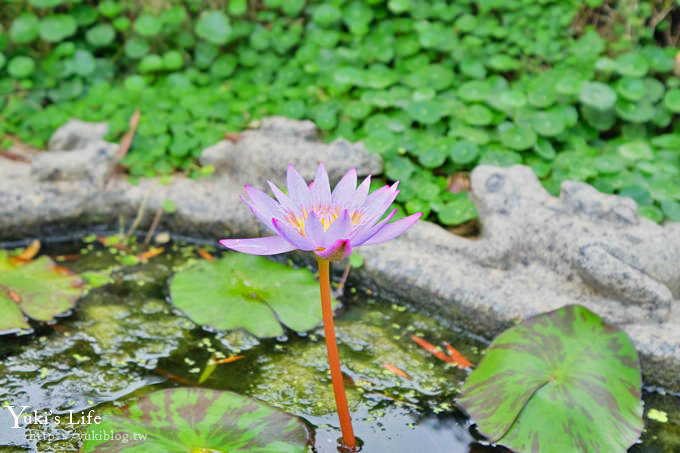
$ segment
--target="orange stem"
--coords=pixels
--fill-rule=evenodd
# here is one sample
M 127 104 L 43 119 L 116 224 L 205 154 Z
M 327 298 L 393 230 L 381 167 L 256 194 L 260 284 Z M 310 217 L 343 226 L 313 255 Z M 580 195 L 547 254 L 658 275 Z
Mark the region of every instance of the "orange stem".
M 328 358 L 336 403 L 343 439 L 344 446 L 352 449 L 356 449 L 356 441 L 351 422 L 340 364 L 334 327 L 333 312 L 331 301 L 330 279 L 329 270 L 330 264 L 328 260 L 317 258 L 318 263 L 320 288 L 324 328 Z

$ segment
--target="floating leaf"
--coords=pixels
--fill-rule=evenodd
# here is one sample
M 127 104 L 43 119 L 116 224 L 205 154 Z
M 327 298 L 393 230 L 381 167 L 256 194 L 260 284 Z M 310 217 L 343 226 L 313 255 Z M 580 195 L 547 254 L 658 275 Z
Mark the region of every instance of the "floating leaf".
M 4 313 L 0 320 L 0 334 L 29 328 L 22 314 L 39 321 L 51 321 L 56 316 L 65 312 L 73 307 L 83 291 L 79 288 L 82 284 L 80 277 L 73 275 L 64 275 L 49 257 L 43 256 L 24 265 L 13 266 L 6 251 L 0 251 L 0 313 Z
M 179 453 L 218 452 L 305 453 L 309 438 L 309 434 L 304 424 L 298 418 L 275 409 L 254 399 L 231 392 L 197 388 L 178 388 L 158 391 L 146 395 L 125 408 L 115 408 L 102 414 L 100 424 L 91 424 L 81 451 L 85 453 L 91 452 L 162 451 Z M 101 440 L 111 438 L 102 434 L 115 433 L 120 434 L 112 440 Z M 120 442 L 123 433 L 128 441 Z
M 637 354 L 631 340 L 619 329 L 606 324 L 596 315 L 580 305 L 569 305 L 549 313 L 536 316 L 501 334 L 492 342 L 477 368 L 464 384 L 459 402 L 477 423 L 480 431 L 492 441 L 522 452 L 571 452 L 580 451 L 625 452 L 638 438 L 642 430 L 641 376 Z
M 270 261 L 265 258 L 241 254 L 229 254 L 213 262 L 202 260 L 193 267 L 179 273 L 173 278 L 170 289 L 173 303 L 196 323 L 223 330 L 243 328 L 259 337 L 273 337 L 284 334 L 280 322 L 296 331 L 303 332 L 316 327 L 322 319 L 318 285 L 312 274 L 307 269 L 292 269 L 283 264 Z

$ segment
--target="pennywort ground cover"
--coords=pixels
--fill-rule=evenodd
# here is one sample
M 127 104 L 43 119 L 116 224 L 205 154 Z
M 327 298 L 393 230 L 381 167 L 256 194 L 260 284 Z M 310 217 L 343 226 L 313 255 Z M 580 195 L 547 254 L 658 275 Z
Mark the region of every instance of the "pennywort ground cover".
M 246 1 L 210 2 L 183 0 L 144 6 L 134 2 L 67 2 L 59 0 L 30 0 L 3 7 L 3 26 L 0 30 L 0 127 L 5 148 L 16 138 L 41 148 L 52 132 L 70 117 L 110 123 L 110 140 L 120 140 L 136 107 L 141 109 L 141 122 L 125 164 L 133 177 L 163 175 L 179 170 L 195 176 L 210 172 L 196 163 L 202 149 L 223 138 L 224 133 L 241 131 L 260 117 L 275 114 L 314 121 L 328 140 L 341 136 L 351 140 L 363 140 L 367 148 L 385 158 L 386 180 L 401 180 L 403 189 L 397 198 L 398 217 L 418 212 L 445 225 L 455 225 L 477 216 L 463 185 L 451 183 L 453 175 L 464 174 L 479 163 L 502 165 L 521 163 L 531 166 L 551 193 L 557 193 L 562 180 L 587 181 L 602 191 L 630 196 L 641 205 L 641 213 L 655 220 L 680 220 L 680 132 L 676 126 L 680 105 L 680 83 L 675 66 L 673 1 L 644 2 L 632 10 L 628 2 L 497 0 L 455 1 L 396 0 L 264 1 L 254 7 Z

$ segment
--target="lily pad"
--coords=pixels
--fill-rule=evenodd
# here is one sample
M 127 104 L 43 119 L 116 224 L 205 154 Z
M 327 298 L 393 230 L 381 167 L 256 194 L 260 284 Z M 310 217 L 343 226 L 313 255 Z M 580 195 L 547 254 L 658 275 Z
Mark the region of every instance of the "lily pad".
M 260 257 L 241 254 L 228 254 L 215 262 L 201 261 L 195 266 L 180 272 L 173 278 L 170 289 L 173 304 L 198 324 L 224 330 L 243 328 L 258 337 L 271 337 L 283 335 L 282 323 L 292 329 L 301 332 L 315 328 L 322 320 L 318 283 L 307 269 L 293 269 L 285 265 Z
M 631 341 L 624 332 L 607 324 L 583 306 L 571 305 L 532 318 L 498 336 L 489 347 L 478 367 L 464 384 L 459 402 L 478 424 L 480 431 L 493 442 L 505 445 L 516 451 L 548 452 L 587 451 L 625 452 L 638 438 L 642 430 L 641 376 L 637 354 Z
M 80 277 L 72 274 L 64 275 L 49 257 L 43 256 L 24 265 L 15 265 L 11 263 L 8 253 L 0 250 L 0 312 L 2 316 L 0 320 L 0 333 L 8 333 L 30 328 L 23 315 L 39 321 L 52 321 L 54 317 L 67 311 L 73 307 L 82 293 L 81 287 L 82 283 Z
M 101 415 L 101 424 L 91 424 L 81 452 L 125 452 L 170 451 L 180 453 L 231 451 L 266 453 L 304 453 L 309 440 L 309 433 L 302 421 L 295 417 L 275 409 L 254 399 L 242 396 L 232 392 L 197 388 L 178 388 L 158 391 L 148 394 L 124 409 L 115 408 Z M 102 435 L 109 433 L 119 434 L 112 440 L 101 440 L 112 437 Z M 124 436 L 126 443 L 119 440 Z

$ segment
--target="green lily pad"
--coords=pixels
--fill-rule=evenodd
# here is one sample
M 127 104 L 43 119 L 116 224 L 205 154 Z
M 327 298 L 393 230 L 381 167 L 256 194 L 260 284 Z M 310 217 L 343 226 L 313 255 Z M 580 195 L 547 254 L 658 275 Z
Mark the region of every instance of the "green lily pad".
M 231 392 L 197 388 L 177 388 L 157 391 L 146 395 L 124 408 L 116 408 L 102 413 L 100 424 L 91 423 L 81 452 L 129 452 L 164 451 L 180 453 L 217 452 L 304 453 L 309 440 L 309 434 L 303 422 L 298 418 L 273 408 L 257 400 Z M 111 440 L 101 440 L 111 433 L 116 433 L 121 436 Z M 128 441 L 122 443 L 123 434 Z
M 668 91 L 664 97 L 663 103 L 666 108 L 670 111 L 676 113 L 680 113 L 680 89 L 673 89 Z
M 318 283 L 307 269 L 292 269 L 285 265 L 261 257 L 232 253 L 214 262 L 202 261 L 195 266 L 176 274 L 171 283 L 170 290 L 173 304 L 198 324 L 224 330 L 243 328 L 259 337 L 275 337 L 284 333 L 281 323 L 296 331 L 303 332 L 315 327 L 322 321 Z
M 535 132 L 531 129 L 525 127 L 513 126 L 504 131 L 501 135 L 501 143 L 510 149 L 520 151 L 528 149 L 535 145 L 537 137 Z
M 82 283 L 80 277 L 76 275 L 64 275 L 58 271 L 54 262 L 48 256 L 43 256 L 24 265 L 12 265 L 6 251 L 0 251 L 0 311 L 3 315 L 0 319 L 0 333 L 6 333 L 29 328 L 23 315 L 38 321 L 49 321 L 72 308 L 82 293 L 80 287 Z
M 213 44 L 219 45 L 227 43 L 229 41 L 231 34 L 231 27 L 227 17 L 222 11 L 207 11 L 202 13 L 195 26 L 195 33 L 201 38 Z
M 617 98 L 616 92 L 607 85 L 599 82 L 588 82 L 583 84 L 579 93 L 579 98 L 582 103 L 590 107 L 601 110 L 606 110 L 610 109 L 615 105 Z
M 642 430 L 641 376 L 637 354 L 631 341 L 623 331 L 607 324 L 583 306 L 569 305 L 549 313 L 536 316 L 501 334 L 493 341 L 476 370 L 472 372 L 462 388 L 459 403 L 478 424 L 479 430 L 492 441 L 522 452 L 564 452 L 587 451 L 625 452 L 638 438 Z
M 76 32 L 77 24 L 75 20 L 72 16 L 65 14 L 57 14 L 53 15 L 47 16 L 40 21 L 39 28 L 40 37 L 44 40 L 50 42 L 59 42 L 72 35 Z

